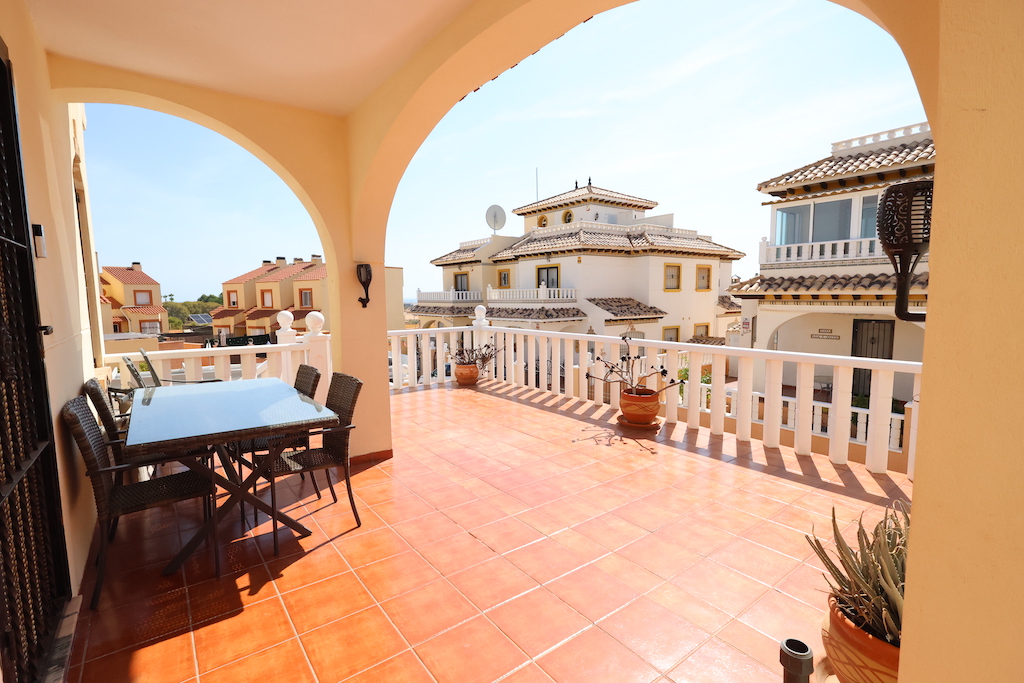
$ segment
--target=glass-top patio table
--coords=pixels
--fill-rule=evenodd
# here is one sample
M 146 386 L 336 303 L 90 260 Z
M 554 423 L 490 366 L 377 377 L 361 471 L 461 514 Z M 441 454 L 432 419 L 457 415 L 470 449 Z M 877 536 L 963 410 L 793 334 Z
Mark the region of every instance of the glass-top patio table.
M 336 414 L 279 379 L 271 378 L 137 389 L 124 448 L 126 455 L 138 456 L 164 454 L 153 463 L 173 460 L 213 478 L 230 496 L 163 571 L 166 576 L 175 572 L 235 505 L 245 502 L 270 515 L 305 537 L 312 533 L 299 522 L 278 511 L 252 493 L 252 489 L 291 440 L 285 437 L 306 435 L 310 430 L 335 426 L 339 422 Z M 260 437 L 282 437 L 272 440 L 270 457 L 262 458 L 243 482 L 231 464 L 228 444 Z M 187 453 L 191 448 L 216 447 L 226 477 L 212 470 L 201 461 L 202 454 Z

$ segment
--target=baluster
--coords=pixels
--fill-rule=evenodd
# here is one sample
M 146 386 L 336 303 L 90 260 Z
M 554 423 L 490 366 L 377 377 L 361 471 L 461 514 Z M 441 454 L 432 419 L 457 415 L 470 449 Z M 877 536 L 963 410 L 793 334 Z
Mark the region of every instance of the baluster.
M 433 371 L 432 363 L 433 359 L 429 346 L 429 333 L 423 333 L 418 335 L 422 370 L 423 382 L 424 386 L 433 386 L 436 380 L 431 376 Z
M 715 354 L 712 358 L 711 412 L 711 435 L 721 436 L 724 432 L 726 402 L 725 389 L 725 372 L 726 356 Z
M 763 436 L 763 446 L 770 448 L 778 448 L 780 444 L 782 409 L 782 389 L 783 361 L 777 360 L 767 360 L 765 370 L 765 402 Z
M 538 388 L 542 391 L 547 392 L 550 385 L 549 373 L 552 369 L 550 365 L 551 352 L 549 340 L 546 336 L 537 336 L 538 350 L 538 365 L 539 369 L 538 378 Z
M 231 374 L 230 359 L 230 355 L 218 355 L 214 357 L 214 370 L 215 378 L 225 381 L 229 381 L 232 379 Z
M 853 368 L 838 366 L 833 370 L 832 400 L 829 411 L 829 457 L 831 462 L 835 464 L 847 464 L 848 457 L 850 433 Z
M 871 393 L 869 409 L 869 425 L 867 451 L 865 462 L 866 468 L 872 473 L 883 473 L 887 470 L 888 462 L 888 444 L 889 440 L 888 427 L 891 417 L 894 372 L 886 370 L 873 370 L 871 378 Z
M 620 384 L 609 384 L 609 405 L 614 409 L 618 409 L 620 404 L 619 396 L 621 391 L 624 387 Z M 604 357 L 614 360 L 617 359 L 618 345 L 614 345 L 607 341 L 604 345 Z M 627 342 L 627 349 L 626 353 L 630 358 L 634 354 L 631 346 Z M 627 357 L 627 362 L 630 360 Z
M 514 364 L 515 356 L 514 348 L 515 340 L 514 334 L 508 333 L 503 333 L 504 345 L 503 353 L 504 357 L 505 375 L 504 380 L 506 384 L 516 385 L 515 368 Z
M 580 340 L 566 340 L 564 356 L 564 362 L 566 370 L 565 379 L 565 395 L 568 397 L 575 397 L 578 393 L 577 388 L 579 384 L 578 373 L 578 367 L 576 363 L 575 348 L 580 344 Z
M 890 417 L 891 425 L 890 423 L 889 443 L 888 447 L 890 451 L 897 451 L 901 450 L 901 434 L 904 423 L 903 417 L 895 414 Z
M 267 355 L 267 370 L 270 377 L 276 377 L 289 384 L 293 383 L 294 378 L 287 378 L 282 376 L 282 363 L 281 352 L 276 350 L 268 350 Z M 268 346 L 267 349 L 273 349 L 273 346 Z
M 551 391 L 558 396 L 562 393 L 563 375 L 563 361 L 562 346 L 563 340 L 560 338 L 550 338 L 551 348 Z
M 443 386 L 447 381 L 445 369 L 445 364 L 443 337 L 443 333 L 437 332 L 433 335 L 434 343 L 434 366 L 437 371 L 436 382 Z
M 393 390 L 400 390 L 404 385 L 404 380 L 402 367 L 401 338 L 399 335 L 391 335 L 391 364 L 392 386 Z
M 919 421 L 920 405 L 921 374 L 917 373 L 914 377 L 912 400 L 912 413 L 907 435 L 904 437 L 905 451 L 907 453 L 908 471 L 908 477 L 913 481 L 916 461 L 917 434 Z
M 813 395 L 814 391 L 813 382 L 814 365 L 810 363 L 797 363 L 797 378 L 795 412 L 795 425 L 796 431 L 794 441 L 794 450 L 797 455 L 810 455 L 812 440 L 813 408 Z
M 823 416 L 823 410 L 822 406 L 816 404 L 812 404 L 812 434 L 822 434 L 824 425 Z
M 241 362 L 242 378 L 245 379 L 254 379 L 256 376 L 256 355 L 252 352 L 246 352 L 255 347 L 238 347 L 242 349 L 240 357 Z
M 753 359 L 748 357 L 739 357 L 738 395 L 734 398 L 736 419 L 736 435 L 738 441 L 750 442 L 751 436 L 752 402 L 753 396 L 752 391 Z
M 696 351 L 687 352 L 688 371 L 687 390 L 688 394 L 687 411 L 687 423 L 689 429 L 698 429 L 700 425 L 700 418 L 702 398 L 701 378 L 703 353 Z
M 202 357 L 198 356 L 195 356 L 186 358 L 184 363 L 185 377 L 188 380 L 198 380 L 203 379 Z
M 665 390 L 665 407 L 666 423 L 676 423 L 678 420 L 678 410 L 680 398 L 680 385 L 671 386 Z M 676 349 L 668 349 L 666 354 L 665 365 L 667 372 L 667 379 L 678 381 L 679 375 L 679 351 Z

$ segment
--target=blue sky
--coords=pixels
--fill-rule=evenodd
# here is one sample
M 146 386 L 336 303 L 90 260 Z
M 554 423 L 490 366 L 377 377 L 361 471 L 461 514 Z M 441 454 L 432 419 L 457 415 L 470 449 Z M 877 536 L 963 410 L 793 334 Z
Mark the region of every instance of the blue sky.
M 427 261 L 456 247 L 458 242 L 488 235 L 483 213 L 490 204 L 502 205 L 510 217 L 501 235 L 521 234 L 523 222 L 510 211 L 537 199 L 536 172 L 541 198 L 564 192 L 591 177 L 595 185 L 659 201 L 653 214 L 675 213 L 675 226 L 692 229 L 748 254 L 733 271 L 747 277 L 757 272 L 757 244 L 768 232 L 768 213 L 756 183 L 828 155 L 833 142 L 926 119 L 906 63 L 894 41 L 878 27 L 854 13 L 823 0 L 688 2 L 676 0 L 642 0 L 594 17 L 459 102 L 437 126 L 411 162 L 395 196 L 388 227 L 387 264 L 405 268 L 406 297 L 440 288 L 440 270 Z M 220 289 L 220 282 L 254 267 L 264 258 L 304 256 L 322 252 L 310 219 L 283 182 L 251 155 L 218 135 L 193 124 L 153 112 L 111 105 L 89 105 L 86 144 L 95 231 L 102 264 L 125 265 L 136 259 L 180 301 Z

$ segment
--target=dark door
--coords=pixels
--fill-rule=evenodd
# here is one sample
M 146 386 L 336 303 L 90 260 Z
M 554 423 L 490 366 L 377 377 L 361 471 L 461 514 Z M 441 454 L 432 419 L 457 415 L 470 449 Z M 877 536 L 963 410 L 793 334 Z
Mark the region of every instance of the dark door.
M 549 289 L 554 289 L 559 288 L 559 270 L 558 266 L 551 266 L 549 267 L 541 267 L 537 269 L 537 287 L 539 288 L 542 283 Z
M 893 338 L 895 321 L 877 320 L 854 320 L 852 350 L 851 356 L 859 357 L 891 359 L 893 355 Z M 869 396 L 870 392 L 871 370 L 855 369 L 853 380 L 853 395 Z
M 0 658 L 4 682 L 41 680 L 40 666 L 70 591 L 48 399 L 43 361 L 31 239 L 26 210 L 10 65 L 6 47 L 0 40 L 0 601 L 0 625 Z

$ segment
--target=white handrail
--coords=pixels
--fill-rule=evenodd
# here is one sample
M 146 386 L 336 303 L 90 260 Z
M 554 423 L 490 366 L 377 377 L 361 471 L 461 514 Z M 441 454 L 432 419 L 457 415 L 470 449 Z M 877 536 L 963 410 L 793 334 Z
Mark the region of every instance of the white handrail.
M 835 261 L 885 257 L 876 238 L 858 238 L 853 239 L 778 245 L 772 245 L 762 242 L 761 264 L 815 261 Z

